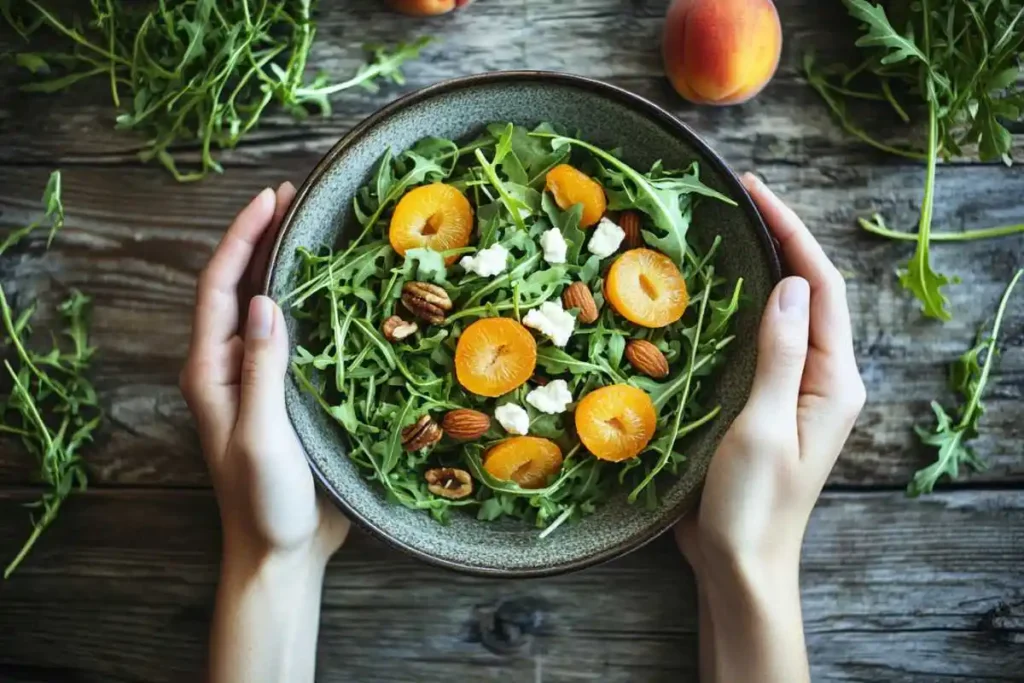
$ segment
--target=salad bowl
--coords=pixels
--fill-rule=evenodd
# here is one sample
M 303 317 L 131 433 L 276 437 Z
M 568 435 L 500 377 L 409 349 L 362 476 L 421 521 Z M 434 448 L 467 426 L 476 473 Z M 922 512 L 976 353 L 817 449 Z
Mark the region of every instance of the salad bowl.
M 617 491 L 591 514 L 545 533 L 518 520 L 483 521 L 471 510 L 455 509 L 440 522 L 424 512 L 397 504 L 350 456 L 353 444 L 325 404 L 297 379 L 286 386 L 287 409 L 319 485 L 347 516 L 383 540 L 430 563 L 478 575 L 543 576 L 584 568 L 629 553 L 667 530 L 698 501 L 704 477 L 718 442 L 747 399 L 755 368 L 757 327 L 768 296 L 780 277 L 780 262 L 770 234 L 735 174 L 695 132 L 655 104 L 619 88 L 576 76 L 544 72 L 498 72 L 446 81 L 405 96 L 373 114 L 346 134 L 310 173 L 286 215 L 271 256 L 264 284 L 265 293 L 283 303 L 292 349 L 300 349 L 309 336 L 308 321 L 288 302 L 303 266 L 303 254 L 314 253 L 326 246 L 341 248 L 362 230 L 352 205 L 361 189 L 373 178 L 384 154 L 398 154 L 427 137 L 469 142 L 490 124 L 509 121 L 528 127 L 549 122 L 578 135 L 635 168 L 647 169 L 661 159 L 665 168 L 684 169 L 696 162 L 707 191 L 730 201 L 698 201 L 687 239 L 708 250 L 716 239 L 715 273 L 730 282 L 743 281 L 741 302 L 731 324 L 731 342 L 715 375 L 703 379 L 711 401 L 721 409 L 705 424 L 686 436 L 686 458 L 678 473 L 659 481 L 656 498 L 628 501 L 628 490 Z

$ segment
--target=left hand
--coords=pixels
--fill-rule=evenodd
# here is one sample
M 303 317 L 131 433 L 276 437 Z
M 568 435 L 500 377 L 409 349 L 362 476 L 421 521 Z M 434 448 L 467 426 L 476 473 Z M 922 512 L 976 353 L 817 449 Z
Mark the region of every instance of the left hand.
M 202 447 L 220 509 L 226 556 L 243 556 L 256 563 L 269 556 L 298 554 L 324 563 L 344 542 L 350 524 L 337 508 L 319 499 L 304 453 L 284 406 L 284 387 L 289 355 L 286 325 L 282 311 L 272 299 L 262 296 L 248 297 L 263 270 L 266 253 L 285 212 L 296 192 L 287 181 L 275 192 L 268 187 L 237 215 L 198 281 L 192 337 L 188 357 L 180 379 L 182 393 L 197 422 Z

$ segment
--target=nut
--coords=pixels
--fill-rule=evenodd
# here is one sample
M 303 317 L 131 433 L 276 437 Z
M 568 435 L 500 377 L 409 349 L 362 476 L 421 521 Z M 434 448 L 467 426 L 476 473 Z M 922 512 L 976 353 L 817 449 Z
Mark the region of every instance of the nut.
M 599 315 L 596 303 L 586 283 L 582 282 L 575 282 L 565 289 L 562 295 L 563 308 L 568 309 L 576 308 L 579 309 L 579 321 L 588 324 L 595 322 Z
M 650 377 L 657 379 L 664 379 L 669 373 L 669 368 L 667 360 L 662 352 L 653 343 L 643 340 L 630 340 L 625 347 L 625 356 L 631 365 L 638 371 Z
M 428 470 L 425 474 L 425 479 L 428 484 L 428 490 L 435 495 L 450 499 L 462 499 L 473 493 L 473 481 L 469 473 L 462 469 L 450 468 L 436 468 Z
M 490 429 L 490 418 L 484 413 L 470 409 L 457 409 L 447 412 L 443 419 L 442 424 L 444 432 L 453 438 L 462 441 L 476 440 Z
M 547 385 L 550 381 L 549 378 L 543 375 L 535 373 L 530 379 L 530 381 L 537 385 L 542 387 Z
M 432 445 L 441 439 L 443 432 L 442 428 L 427 414 L 422 416 L 418 421 L 402 430 L 401 435 L 403 448 L 408 451 L 415 452 Z
M 431 324 L 440 324 L 444 322 L 447 311 L 452 310 L 452 303 L 446 291 L 441 287 L 435 284 L 422 282 L 408 282 L 403 285 L 401 298 L 402 302 L 408 310 L 419 318 Z
M 408 322 L 404 320 L 399 316 L 393 315 L 386 319 L 382 326 L 382 331 L 385 338 L 390 342 L 395 343 L 403 340 L 415 333 L 418 329 L 418 325 L 414 322 Z
M 640 215 L 634 211 L 623 211 L 618 218 L 618 224 L 623 230 L 625 234 L 623 245 L 628 249 L 634 249 L 644 247 L 644 242 L 640 227 Z

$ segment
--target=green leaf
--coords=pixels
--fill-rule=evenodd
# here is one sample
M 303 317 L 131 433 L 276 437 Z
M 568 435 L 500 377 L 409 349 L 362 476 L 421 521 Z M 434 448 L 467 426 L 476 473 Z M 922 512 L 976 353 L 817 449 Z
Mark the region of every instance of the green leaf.
M 422 281 L 430 282 L 441 285 L 447 285 L 447 271 L 444 258 L 441 253 L 427 248 L 415 248 L 407 251 L 405 255 L 405 268 L 413 273 L 412 279 Z
M 873 5 L 866 0 L 844 0 L 851 16 L 863 22 L 867 28 L 866 34 L 856 41 L 856 45 L 862 47 L 877 47 L 882 49 L 885 53 L 881 60 L 882 64 L 890 64 L 907 59 L 914 59 L 926 65 L 929 63 L 928 57 L 917 47 L 913 34 L 903 35 L 896 31 L 889 22 L 884 9 L 881 5 Z
M 930 493 L 943 475 L 954 481 L 959 475 L 961 464 L 978 471 L 984 469 L 986 465 L 974 452 L 967 442 L 978 435 L 980 419 L 984 412 L 982 399 L 997 352 L 998 336 L 1009 298 L 1018 282 L 1024 274 L 1024 269 L 1020 269 L 1015 274 L 1001 297 L 991 331 L 952 364 L 950 376 L 952 387 L 962 394 L 964 402 L 955 421 L 937 401 L 931 403 L 937 424 L 931 429 L 916 425 L 915 430 L 923 444 L 937 449 L 935 462 L 915 473 L 907 488 L 907 494 L 912 497 Z M 986 359 L 979 365 L 979 358 L 983 353 Z
M 15 62 L 17 65 L 27 69 L 34 74 L 47 74 L 51 71 L 50 66 L 41 55 L 34 53 L 19 53 L 15 55 Z

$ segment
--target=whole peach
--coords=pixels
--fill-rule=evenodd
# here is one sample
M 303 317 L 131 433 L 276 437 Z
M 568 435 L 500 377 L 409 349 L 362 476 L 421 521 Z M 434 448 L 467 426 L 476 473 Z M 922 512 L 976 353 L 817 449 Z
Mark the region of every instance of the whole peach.
M 685 98 L 695 103 L 724 105 L 744 102 L 758 93 L 769 82 L 778 65 L 782 43 L 782 33 L 778 14 L 772 0 L 674 0 L 666 17 L 662 47 L 665 71 L 674 88 Z
M 396 10 L 402 13 L 414 16 L 430 16 L 444 14 L 456 9 L 459 9 L 470 4 L 473 0 L 388 0 L 390 5 Z

